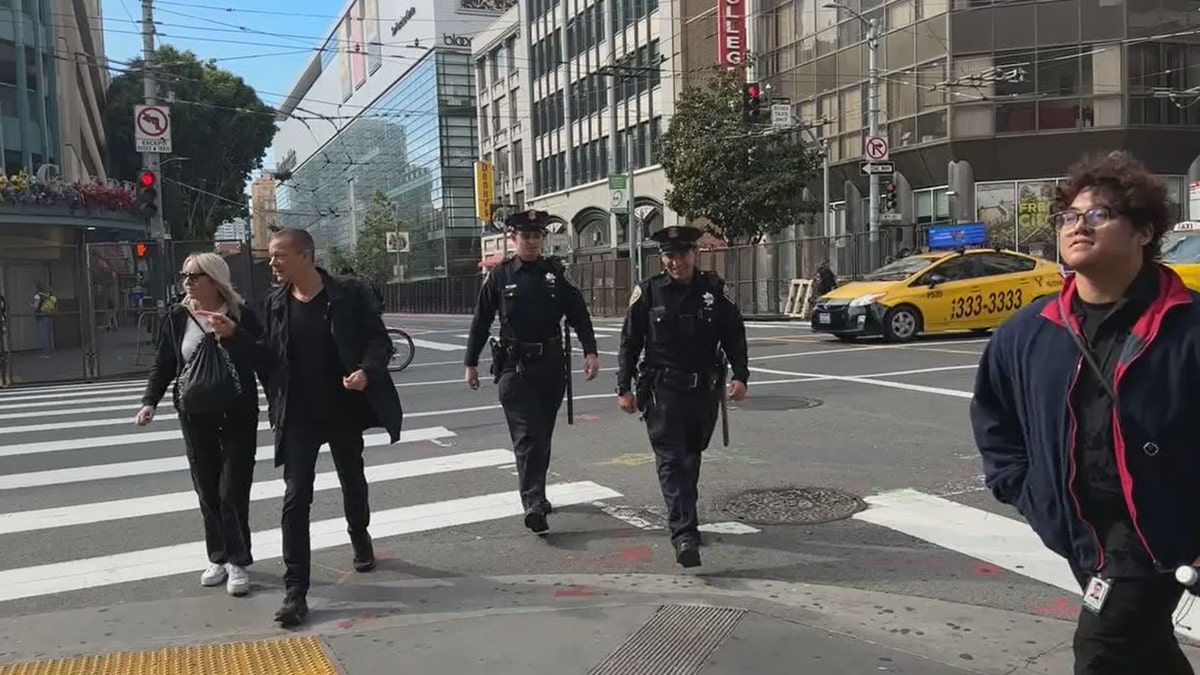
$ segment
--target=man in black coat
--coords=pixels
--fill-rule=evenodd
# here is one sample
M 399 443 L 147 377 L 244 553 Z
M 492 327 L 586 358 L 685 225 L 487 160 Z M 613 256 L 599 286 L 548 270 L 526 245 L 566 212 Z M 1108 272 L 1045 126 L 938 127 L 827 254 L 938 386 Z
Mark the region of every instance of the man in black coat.
M 287 228 L 274 234 L 269 245 L 270 265 L 280 284 L 265 300 L 265 360 L 269 363 L 265 381 L 271 422 L 275 432 L 275 465 L 283 465 L 286 488 L 282 516 L 282 535 L 286 597 L 275 618 L 283 627 L 295 627 L 306 619 L 311 559 L 309 520 L 317 456 L 321 445 L 328 442 L 341 485 L 356 571 L 365 572 L 375 568 L 373 545 L 367 530 L 370 518 L 363 460 L 363 430 L 378 426 L 388 430 L 392 444 L 400 440 L 403 412 L 387 365 L 393 345 L 369 289 L 358 281 L 333 278 L 315 265 L 313 239 L 307 231 Z

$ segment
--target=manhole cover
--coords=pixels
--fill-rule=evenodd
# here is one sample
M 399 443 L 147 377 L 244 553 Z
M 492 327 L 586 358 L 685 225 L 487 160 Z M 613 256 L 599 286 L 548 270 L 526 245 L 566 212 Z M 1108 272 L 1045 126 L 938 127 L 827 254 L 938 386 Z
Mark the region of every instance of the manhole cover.
M 805 488 L 778 488 L 749 490 L 733 496 L 722 507 L 722 511 L 744 522 L 759 524 L 811 524 L 831 522 L 844 519 L 866 508 L 866 504 L 857 496 L 830 488 L 809 487 Z
M 774 395 L 761 396 L 751 395 L 742 401 L 734 404 L 734 408 L 752 411 L 786 411 L 803 410 L 820 406 L 823 402 L 817 399 L 794 396 Z

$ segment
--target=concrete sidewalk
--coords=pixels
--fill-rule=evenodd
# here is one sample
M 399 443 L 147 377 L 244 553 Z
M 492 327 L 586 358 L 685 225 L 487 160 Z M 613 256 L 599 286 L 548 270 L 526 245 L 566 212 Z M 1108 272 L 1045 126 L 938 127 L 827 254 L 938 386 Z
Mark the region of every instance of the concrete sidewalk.
M 316 637 L 306 641 L 319 656 L 287 671 L 258 667 L 256 672 L 375 674 L 389 671 L 493 675 L 504 673 L 591 674 L 600 675 L 666 673 L 824 673 L 1022 674 L 1071 672 L 1072 622 L 928 599 L 834 587 L 717 577 L 654 575 L 569 575 L 423 579 L 373 584 L 360 574 L 352 582 L 312 588 L 310 621 L 298 635 Z M 168 646 L 251 642 L 250 648 L 276 655 L 296 634 L 275 628 L 270 620 L 281 599 L 281 589 L 259 585 L 249 598 L 232 599 L 219 590 L 195 597 L 16 617 L 0 621 L 0 665 L 0 674 L 23 672 L 15 664 L 117 652 L 136 653 Z M 230 675 L 252 672 L 231 666 L 172 671 Z M 36 672 L 68 672 L 73 659 Z M 124 668 L 124 675 L 152 672 Z

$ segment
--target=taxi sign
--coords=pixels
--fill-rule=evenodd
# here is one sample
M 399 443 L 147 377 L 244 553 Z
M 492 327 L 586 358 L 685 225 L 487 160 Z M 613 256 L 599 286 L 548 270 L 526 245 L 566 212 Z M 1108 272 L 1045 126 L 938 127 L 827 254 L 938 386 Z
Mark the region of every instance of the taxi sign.
M 1200 222 L 1194 221 L 1183 221 L 1176 224 L 1172 229 L 1172 231 L 1180 232 L 1187 231 L 1200 231 Z

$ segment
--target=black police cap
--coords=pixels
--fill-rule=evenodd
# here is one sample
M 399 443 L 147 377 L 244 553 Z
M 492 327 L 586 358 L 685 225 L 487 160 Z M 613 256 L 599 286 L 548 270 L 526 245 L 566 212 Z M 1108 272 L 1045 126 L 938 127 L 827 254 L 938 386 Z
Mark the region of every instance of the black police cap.
M 548 212 L 531 209 L 526 211 L 518 212 L 512 214 L 506 218 L 505 223 L 506 227 L 511 231 L 545 231 L 549 223 L 549 216 Z
M 704 232 L 698 228 L 687 226 L 668 226 L 652 234 L 650 238 L 659 244 L 660 253 L 669 253 L 689 250 L 695 247 L 699 239 L 703 236 Z

